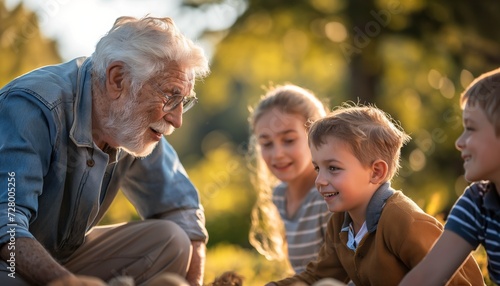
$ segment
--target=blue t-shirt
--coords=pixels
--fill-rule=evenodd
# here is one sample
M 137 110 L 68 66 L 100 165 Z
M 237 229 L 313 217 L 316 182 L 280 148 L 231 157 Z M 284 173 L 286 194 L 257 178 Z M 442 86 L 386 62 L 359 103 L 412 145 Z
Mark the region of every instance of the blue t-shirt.
M 457 234 L 467 241 L 475 248 L 481 244 L 485 248 L 487 255 L 489 276 L 496 284 L 500 284 L 500 197 L 494 184 L 488 182 L 472 183 L 468 188 L 465 189 L 464 193 L 457 201 L 453 207 L 444 228 Z

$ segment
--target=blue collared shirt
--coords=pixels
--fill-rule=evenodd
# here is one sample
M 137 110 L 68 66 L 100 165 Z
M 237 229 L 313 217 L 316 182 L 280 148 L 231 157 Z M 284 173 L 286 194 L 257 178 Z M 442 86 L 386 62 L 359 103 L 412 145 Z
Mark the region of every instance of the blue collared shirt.
M 91 58 L 79 58 L 63 64 L 44 67 L 17 78 L 0 89 L 0 245 L 12 241 L 11 234 L 15 229 L 15 237 L 34 237 L 57 259 L 63 261 L 83 243 L 85 233 L 98 223 L 119 189 L 129 198 L 142 218 L 162 218 L 175 221 L 186 231 L 191 240 L 208 240 L 204 215 L 197 190 L 190 181 L 176 153 L 164 137 L 150 156 L 143 159 L 137 159 L 119 150 L 109 148 L 103 151 L 94 144 L 92 135 Z

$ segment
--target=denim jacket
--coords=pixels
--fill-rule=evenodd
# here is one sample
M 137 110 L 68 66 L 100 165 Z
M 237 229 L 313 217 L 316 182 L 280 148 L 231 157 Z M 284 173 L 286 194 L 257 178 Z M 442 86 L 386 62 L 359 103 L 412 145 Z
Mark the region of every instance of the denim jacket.
M 91 115 L 92 102 L 91 93 L 91 72 L 92 58 L 79 58 L 63 64 L 44 67 L 14 79 L 0 90 L 0 245 L 15 242 L 15 238 L 24 237 L 35 238 L 57 259 L 62 262 L 83 243 L 86 232 L 98 223 L 120 188 L 135 207 L 142 218 L 159 218 L 173 220 L 183 228 L 192 240 L 207 240 L 204 215 L 197 191 L 190 181 L 176 153 L 164 137 L 150 156 L 143 159 L 137 159 L 118 149 L 101 150 L 93 143 Z

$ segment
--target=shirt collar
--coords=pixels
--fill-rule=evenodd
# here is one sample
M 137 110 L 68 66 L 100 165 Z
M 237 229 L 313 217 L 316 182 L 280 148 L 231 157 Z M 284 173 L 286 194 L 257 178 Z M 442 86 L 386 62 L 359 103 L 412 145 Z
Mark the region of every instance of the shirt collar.
M 497 191 L 496 187 L 493 183 L 489 183 L 485 185 L 485 191 L 484 197 L 483 204 L 485 208 L 492 211 L 496 213 L 500 212 L 500 197 Z
M 74 120 L 70 132 L 70 139 L 79 147 L 86 147 L 91 148 L 93 147 L 92 126 L 92 106 L 91 69 L 92 61 L 90 57 L 86 58 L 82 57 L 75 60 L 78 67 L 77 78 L 77 83 L 74 92 L 75 96 L 74 109 Z
M 379 187 L 375 192 L 372 197 L 367 207 L 366 218 L 366 225 L 368 232 L 372 232 L 376 230 L 383 208 L 388 198 L 392 196 L 395 191 L 390 187 L 390 183 L 386 182 Z M 352 221 L 351 217 L 350 217 L 348 212 L 346 211 L 344 221 L 342 227 L 342 231 L 348 231 L 349 225 Z

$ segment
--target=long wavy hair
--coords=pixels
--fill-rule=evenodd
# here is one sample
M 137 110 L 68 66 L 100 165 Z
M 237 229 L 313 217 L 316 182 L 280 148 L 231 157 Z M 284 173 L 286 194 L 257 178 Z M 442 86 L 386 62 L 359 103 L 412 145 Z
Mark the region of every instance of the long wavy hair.
M 284 113 L 299 115 L 304 119 L 304 128 L 307 128 L 307 123 L 320 118 L 326 115 L 327 111 L 324 104 L 310 91 L 292 84 L 286 84 L 274 87 L 270 86 L 254 108 L 249 108 L 250 112 L 249 121 L 250 133 L 248 158 L 249 166 L 252 172 L 252 182 L 257 193 L 257 199 L 252 211 L 251 220 L 251 227 L 249 235 L 249 241 L 256 249 L 260 253 L 270 260 L 283 260 L 287 258 L 286 243 L 284 226 L 277 209 L 272 200 L 273 189 L 279 182 L 275 176 L 270 172 L 261 155 L 261 151 L 255 135 L 254 129 L 257 122 L 266 112 L 276 109 Z

